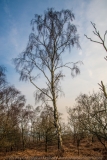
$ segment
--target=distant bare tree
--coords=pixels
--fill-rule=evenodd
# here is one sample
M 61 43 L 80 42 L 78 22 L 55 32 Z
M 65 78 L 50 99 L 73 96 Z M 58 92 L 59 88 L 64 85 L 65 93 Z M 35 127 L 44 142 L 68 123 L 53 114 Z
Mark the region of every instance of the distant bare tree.
M 87 131 L 87 133 L 89 133 L 97 137 L 100 142 L 104 147 L 106 150 L 107 152 L 107 146 L 105 142 L 107 142 L 107 111 L 107 100 L 104 95 L 103 93 L 99 92 L 100 93 L 86 94 L 81 94 L 81 95 L 77 97 L 76 102 L 77 102 L 76 109 L 76 111 L 79 106 L 81 109 L 81 111 L 79 121 L 83 130 Z
M 0 92 L 4 87 L 4 86 L 6 83 L 6 77 L 5 73 L 6 69 L 4 66 L 0 66 Z
M 0 66 L 0 107 L 2 107 L 3 99 L 4 93 L 3 89 L 4 90 L 7 84 L 5 72 L 6 68 L 2 66 Z
M 28 80 L 36 87 L 37 91 L 37 92 L 36 96 L 37 100 L 42 100 L 46 102 L 50 101 L 53 103 L 54 111 L 54 121 L 57 131 L 60 143 L 60 149 L 64 148 L 63 147 L 61 135 L 61 128 L 59 122 L 58 112 L 57 105 L 57 100 L 60 92 L 62 92 L 60 85 L 60 81 L 64 76 L 64 75 L 61 70 L 63 67 L 67 68 L 71 71 L 71 75 L 74 76 L 80 73 L 80 71 L 77 65 L 77 64 L 82 62 L 79 61 L 75 63 L 71 62 L 68 62 L 64 64 L 63 63 L 61 58 L 63 53 L 66 53 L 67 49 L 69 48 L 69 49 L 75 45 L 79 48 L 79 37 L 77 33 L 77 29 L 75 25 L 72 22 L 74 18 L 74 14 L 69 10 L 53 11 L 55 10 L 51 8 L 46 11 L 45 10 L 44 16 L 38 15 L 36 14 L 34 19 L 31 21 L 32 27 L 33 25 L 32 32 L 29 37 L 29 42 L 25 51 L 18 56 L 19 57 L 14 59 L 14 63 L 16 67 L 16 69 L 20 75 L 20 80 Z M 41 86 L 39 86 L 34 82 L 38 77 L 38 71 L 42 73 L 46 80 L 46 88 L 41 88 Z M 36 70 L 36 76 L 35 74 L 34 70 L 35 72 Z
M 67 108 L 67 112 L 69 116 L 68 117 L 68 123 L 70 127 L 71 133 L 73 137 L 73 138 L 74 143 L 73 141 L 74 145 L 76 142 L 76 144 L 78 151 L 78 156 L 80 153 L 80 144 L 81 140 L 86 136 L 84 136 L 86 133 L 81 124 L 80 120 L 81 116 L 82 109 L 79 105 L 73 108 Z
M 2 102 L 0 106 L 0 131 L 1 129 L 0 136 L 0 145 L 3 144 L 2 147 L 11 148 L 11 151 L 13 146 L 17 147 L 18 144 L 20 140 L 19 119 L 19 115 L 21 111 L 25 104 L 25 98 L 22 94 L 21 96 L 20 90 L 19 92 L 15 87 L 11 86 L 7 86 L 1 91 L 3 92 L 1 102 Z
M 42 137 L 44 138 L 45 146 L 45 152 L 49 151 L 48 150 L 48 144 L 52 142 L 52 139 L 54 139 L 54 137 L 56 134 L 55 126 L 54 125 L 53 121 L 54 119 L 53 108 L 49 106 L 45 106 L 42 111 L 40 115 L 39 129 L 40 128 L 42 132 Z

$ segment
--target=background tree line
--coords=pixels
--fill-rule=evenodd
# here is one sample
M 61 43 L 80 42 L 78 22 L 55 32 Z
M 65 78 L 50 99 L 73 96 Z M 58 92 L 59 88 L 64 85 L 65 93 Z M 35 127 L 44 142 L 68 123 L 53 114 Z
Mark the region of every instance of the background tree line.
M 25 96 L 20 93 L 15 87 L 9 85 L 6 80 L 5 69 L 4 67 L 0 66 L 0 151 L 24 150 L 28 148 L 32 149 L 32 148 L 36 147 L 38 148 L 42 146 L 42 148 L 46 153 L 51 146 L 55 146 L 59 149 L 59 141 L 58 137 L 54 123 L 54 112 L 51 106 L 45 104 L 41 106 L 34 108 L 33 106 L 25 104 L 26 100 L 25 101 Z M 64 142 L 67 140 L 71 141 L 76 146 L 78 151 L 78 156 L 80 151 L 79 148 L 82 140 L 88 137 L 89 141 L 91 140 L 91 142 L 98 141 L 102 144 L 106 151 L 107 149 L 107 100 L 103 93 L 100 92 L 98 93 L 93 92 L 92 94 L 80 94 L 76 99 L 76 105 L 72 108 L 67 108 L 68 118 L 68 124 L 64 124 L 61 119 L 61 115 L 59 114 L 60 119 L 61 129 L 62 138 Z
M 53 108 L 48 105 L 39 106 L 35 108 L 34 107 L 30 105 L 26 105 L 26 101 L 25 96 L 21 94 L 21 92 L 14 87 L 9 85 L 6 80 L 5 69 L 4 67 L 0 66 L 0 150 L 3 151 L 23 150 L 26 148 L 31 148 L 36 145 L 40 146 L 38 145 L 41 143 L 39 142 L 44 143 L 44 148 L 47 153 L 48 142 L 49 143 L 55 143 L 56 139 L 58 143 L 58 139 L 54 124 L 54 113 Z

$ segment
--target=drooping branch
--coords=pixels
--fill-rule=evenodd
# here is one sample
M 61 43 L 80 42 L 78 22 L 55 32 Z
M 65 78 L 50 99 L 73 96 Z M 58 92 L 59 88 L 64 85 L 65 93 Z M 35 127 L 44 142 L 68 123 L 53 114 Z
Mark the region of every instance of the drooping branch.
M 75 63 L 71 62 L 66 63 L 63 65 L 61 65 L 57 67 L 56 66 L 56 70 L 62 68 L 67 68 L 71 70 L 71 74 L 73 78 L 75 76 L 73 72 L 74 70 L 77 75 L 78 73 L 79 75 L 80 71 L 77 65 L 76 64 L 78 63 L 83 64 L 83 62 L 81 61 L 79 61 Z M 73 64 L 73 67 L 69 66 L 69 64 Z
M 40 88 L 33 82 L 31 77 L 29 77 L 31 83 L 40 91 L 50 99 L 53 100 L 51 96 L 50 96 Z

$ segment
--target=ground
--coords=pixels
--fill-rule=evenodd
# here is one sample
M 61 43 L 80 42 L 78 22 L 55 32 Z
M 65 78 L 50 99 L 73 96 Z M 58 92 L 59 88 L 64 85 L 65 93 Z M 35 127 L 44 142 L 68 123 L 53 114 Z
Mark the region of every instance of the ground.
M 106 160 L 107 157 L 104 157 L 104 153 L 106 155 L 104 148 L 98 141 L 92 143 L 91 141 L 83 140 L 81 141 L 79 149 L 79 156 L 78 153 L 78 149 L 76 145 L 76 144 L 71 143 L 71 142 L 66 140 L 64 144 L 64 153 L 61 153 L 57 151 L 57 146 L 50 146 L 49 145 L 48 150 L 47 154 L 44 150 L 44 144 L 39 145 L 39 147 L 37 147 L 30 149 L 26 149 L 23 151 L 18 151 L 4 152 L 0 152 L 0 160 L 8 160 L 10 159 L 15 160 L 19 158 L 20 160 L 24 159 L 23 160 L 27 159 L 28 160 L 34 160 L 38 159 L 40 160 L 44 159 L 51 160 L 58 159 L 58 156 L 60 160 L 62 159 L 77 160 Z

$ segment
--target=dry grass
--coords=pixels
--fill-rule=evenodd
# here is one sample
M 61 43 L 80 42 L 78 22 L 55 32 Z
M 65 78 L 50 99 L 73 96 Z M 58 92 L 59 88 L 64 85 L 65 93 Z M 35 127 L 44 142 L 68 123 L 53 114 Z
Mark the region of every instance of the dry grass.
M 37 160 L 37 157 L 49 157 L 46 159 L 50 160 L 49 159 L 50 156 L 52 160 L 52 157 L 56 157 L 60 156 L 64 158 L 62 159 L 67 159 L 68 156 L 71 160 L 97 160 L 97 159 L 101 160 L 103 158 L 101 158 L 104 151 L 103 147 L 102 146 L 99 142 L 96 142 L 92 143 L 86 140 L 83 140 L 80 145 L 80 153 L 78 157 L 78 150 L 75 144 L 74 146 L 70 141 L 66 141 L 64 144 L 64 150 L 65 150 L 63 154 L 59 155 L 61 154 L 57 151 L 57 146 L 52 146 L 48 147 L 48 151 L 47 154 L 44 150 L 44 147 L 43 143 L 39 148 L 36 147 L 32 149 L 27 149 L 24 151 L 15 151 L 3 153 L 2 151 L 0 154 L 0 160 L 4 160 L 8 158 L 26 157 L 28 159 L 35 157 L 36 157 Z M 106 159 L 107 158 L 103 159 L 106 160 Z

